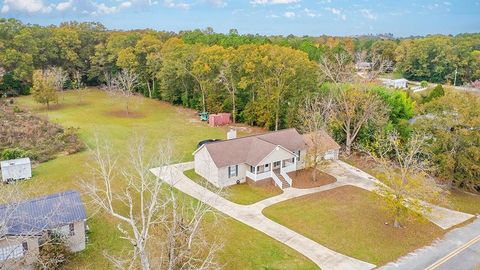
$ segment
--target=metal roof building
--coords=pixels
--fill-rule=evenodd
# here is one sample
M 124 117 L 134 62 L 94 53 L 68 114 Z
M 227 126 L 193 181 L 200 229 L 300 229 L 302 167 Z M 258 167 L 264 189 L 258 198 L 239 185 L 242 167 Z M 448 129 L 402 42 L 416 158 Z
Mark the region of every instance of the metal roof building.
M 65 191 L 67 192 L 58 193 L 22 202 L 8 204 L 0 206 L 0 221 L 5 222 L 1 227 L 3 227 L 0 237 L 6 235 L 34 235 L 41 234 L 43 231 L 53 229 L 75 222 L 85 220 L 87 218 L 84 206 L 81 200 L 80 195 L 77 191 Z

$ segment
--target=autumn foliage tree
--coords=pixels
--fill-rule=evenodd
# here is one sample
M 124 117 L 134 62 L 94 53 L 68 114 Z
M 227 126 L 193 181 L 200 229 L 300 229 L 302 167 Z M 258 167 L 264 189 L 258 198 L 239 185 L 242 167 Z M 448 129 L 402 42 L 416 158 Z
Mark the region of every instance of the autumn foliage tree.
M 41 104 L 45 104 L 49 110 L 51 102 L 58 102 L 58 95 L 56 87 L 56 82 L 55 78 L 51 72 L 44 71 L 40 70 L 35 70 L 33 76 L 33 84 L 31 92 L 35 101 Z
M 442 200 L 442 189 L 438 187 L 434 179 L 428 176 L 429 164 L 426 152 L 425 135 L 418 133 L 414 134 L 406 141 L 402 141 L 397 133 L 393 132 L 385 135 L 377 135 L 378 146 L 376 151 L 370 151 L 369 153 L 381 167 L 378 177 L 383 183 L 377 185 L 376 193 L 380 195 L 385 202 L 385 206 L 392 216 L 394 220 L 393 225 L 397 228 L 401 227 L 403 221 L 411 217 L 421 218 L 427 216 L 431 210 L 430 207 L 426 202 L 433 202 Z

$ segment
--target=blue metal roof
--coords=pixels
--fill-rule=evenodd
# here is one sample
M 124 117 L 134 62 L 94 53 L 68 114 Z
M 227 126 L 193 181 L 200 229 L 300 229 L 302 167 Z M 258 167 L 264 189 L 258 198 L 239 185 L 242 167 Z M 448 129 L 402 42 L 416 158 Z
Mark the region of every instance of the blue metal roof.
M 61 226 L 86 219 L 86 214 L 84 206 L 81 200 L 80 195 L 77 191 L 65 191 L 67 192 L 58 193 L 22 202 L 8 204 L 0 206 L 0 228 L 4 227 L 0 233 L 4 235 L 35 235 L 45 230 L 57 228 Z

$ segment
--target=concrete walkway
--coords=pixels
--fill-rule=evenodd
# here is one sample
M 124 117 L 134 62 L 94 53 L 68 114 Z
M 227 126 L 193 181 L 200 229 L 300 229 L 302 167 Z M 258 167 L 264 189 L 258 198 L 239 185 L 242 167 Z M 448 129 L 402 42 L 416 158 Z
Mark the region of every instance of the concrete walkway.
M 312 189 L 304 190 L 290 188 L 285 190 L 283 194 L 248 206 L 238 204 L 231 202 L 188 179 L 183 173 L 183 171 L 193 168 L 193 163 L 189 162 L 158 168 L 151 169 L 152 172 L 167 183 L 173 186 L 179 190 L 207 204 L 233 218 L 262 232 L 299 252 L 311 260 L 324 270 L 335 269 L 353 269 L 360 270 L 373 269 L 375 265 L 335 252 L 300 234 L 265 217 L 261 212 L 263 208 L 272 204 L 292 198 L 333 188 L 344 185 L 344 183 L 335 183 L 321 187 Z
M 461 228 L 457 228 L 446 234 L 442 240 L 437 241 L 430 246 L 419 249 L 401 258 L 395 262 L 390 263 L 380 268 L 383 270 L 418 270 L 422 269 L 437 270 L 447 270 L 451 269 L 466 270 L 472 270 L 476 267 L 480 266 L 480 218 L 477 218 L 474 222 Z
M 367 173 L 342 161 L 338 160 L 333 162 L 323 171 L 337 178 L 337 181 L 342 183 L 352 185 L 367 190 L 372 191 L 376 189 L 377 185 L 382 184 L 379 180 Z M 447 229 L 464 222 L 474 217 L 474 215 L 469 214 L 429 204 L 432 211 L 426 216 L 430 221 L 443 229 Z

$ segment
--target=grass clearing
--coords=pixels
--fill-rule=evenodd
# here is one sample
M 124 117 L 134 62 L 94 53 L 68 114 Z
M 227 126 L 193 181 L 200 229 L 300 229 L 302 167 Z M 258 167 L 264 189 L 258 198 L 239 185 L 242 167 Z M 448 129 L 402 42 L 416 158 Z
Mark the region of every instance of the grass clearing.
M 480 215 L 480 195 L 469 193 L 456 189 L 452 189 L 448 195 L 448 202 L 445 207 L 455 210 L 475 215 Z
M 96 89 L 90 89 L 80 97 L 76 92 L 68 91 L 59 98 L 60 106 L 55 106 L 49 111 L 34 102 L 32 96 L 26 96 L 15 99 L 18 105 L 65 127 L 78 127 L 80 137 L 89 147 L 93 146 L 95 134 L 108 141 L 113 150 L 126 157 L 133 136 L 137 134 L 144 137 L 146 149 L 153 152 L 162 140 L 170 140 L 174 146 L 175 161 L 185 161 L 192 160 L 192 153 L 195 149 L 198 141 L 214 138 L 221 139 L 226 137 L 227 128 L 212 128 L 198 120 L 195 112 L 154 100 L 138 97 L 133 97 L 130 104 L 134 104 L 131 111 L 142 117 L 132 118 L 123 117 L 114 113 L 124 109 L 124 103 Z M 228 269 L 317 269 L 314 264 L 300 254 L 266 235 L 236 221 L 228 220 L 221 230 L 214 231 L 227 243 L 224 249 L 219 255 L 219 261 Z M 103 250 L 113 255 L 129 250 L 129 243 L 120 239 L 116 224 L 109 216 L 97 212 L 88 201 L 87 196 L 83 196 L 89 218 L 88 222 L 91 232 L 89 236 L 90 240 L 85 251 L 77 254 L 66 269 L 114 269 L 103 255 Z M 81 190 L 79 182 L 82 178 L 87 181 L 91 178 L 89 167 L 90 159 L 88 150 L 69 156 L 62 156 L 36 166 L 33 170 L 33 179 L 21 183 L 31 187 L 33 197 L 72 189 Z M 246 135 L 242 128 L 238 135 Z
M 436 225 L 427 221 L 413 221 L 405 223 L 403 228 L 397 229 L 392 227 L 392 219 L 382 207 L 381 199 L 375 194 L 353 186 L 345 186 L 314 194 L 304 196 L 279 203 L 264 209 L 263 213 L 271 219 L 296 231 L 327 247 L 344 254 L 378 265 L 382 265 L 418 248 L 431 243 L 437 238 L 443 235 L 444 231 Z M 389 225 L 384 224 L 389 221 Z
M 454 210 L 476 215 L 480 213 L 480 194 L 474 194 L 470 193 L 454 188 L 447 191 L 445 197 L 445 202 L 441 206 Z M 362 170 L 374 176 L 378 175 L 377 165 L 371 158 L 363 156 L 357 154 L 353 154 L 352 156 L 348 158 L 344 157 L 342 160 L 351 165 L 357 167 Z
M 247 205 L 252 204 L 265 199 L 278 195 L 282 193 L 281 189 L 275 187 L 265 186 L 254 186 L 247 183 L 243 183 L 241 184 L 233 185 L 229 187 L 222 190 L 223 196 L 227 199 L 233 202 L 238 204 Z M 194 169 L 183 172 L 186 176 L 202 186 L 214 192 L 219 190 L 219 189 L 202 177 L 196 173 Z

